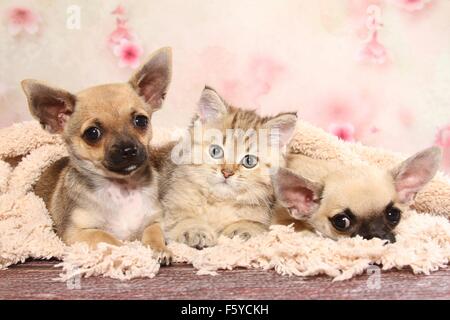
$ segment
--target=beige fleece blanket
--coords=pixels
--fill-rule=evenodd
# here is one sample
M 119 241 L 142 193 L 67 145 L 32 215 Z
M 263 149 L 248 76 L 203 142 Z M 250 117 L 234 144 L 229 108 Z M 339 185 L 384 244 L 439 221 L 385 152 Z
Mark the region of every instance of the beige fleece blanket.
M 428 273 L 447 266 L 450 258 L 450 179 L 440 172 L 435 178 L 416 198 L 415 209 L 405 213 L 397 229 L 397 242 L 389 245 L 378 239 L 364 240 L 359 237 L 335 241 L 310 233 L 295 233 L 290 226 L 273 226 L 270 232 L 245 242 L 238 239 L 220 238 L 218 246 L 199 251 L 178 243 L 169 244 L 175 255 L 175 261 L 189 263 L 197 269 L 199 275 L 206 274 L 214 275 L 219 269 L 248 268 L 273 269 L 283 275 L 307 276 L 325 274 L 336 280 L 348 279 L 363 272 L 373 264 L 381 265 L 383 270 L 407 268 L 415 273 Z M 135 241 L 120 247 L 101 245 L 95 250 L 89 250 L 85 244 L 79 244 L 69 247 L 63 244 L 53 231 L 51 220 L 42 200 L 33 193 L 32 187 L 44 169 L 56 160 L 65 155 L 66 151 L 59 137 L 47 134 L 35 121 L 16 124 L 0 130 L 0 269 L 30 258 L 41 259 L 57 258 L 61 260 L 61 280 L 68 280 L 74 277 L 100 275 L 123 280 L 139 277 L 154 277 L 158 272 L 160 266 L 152 256 L 152 251 Z M 354 143 L 346 143 L 303 121 L 299 121 L 296 133 L 289 146 L 290 151 L 321 159 L 337 159 L 347 162 L 371 162 L 389 168 L 404 156 Z M 154 141 L 161 142 L 171 138 L 166 130 L 156 130 Z

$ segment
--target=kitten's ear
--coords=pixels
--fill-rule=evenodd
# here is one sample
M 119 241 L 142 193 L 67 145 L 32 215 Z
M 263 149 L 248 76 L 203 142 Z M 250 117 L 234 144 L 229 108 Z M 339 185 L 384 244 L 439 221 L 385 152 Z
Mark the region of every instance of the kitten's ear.
M 265 123 L 263 127 L 269 130 L 268 135 L 269 133 L 269 143 L 272 145 L 278 144 L 281 148 L 288 143 L 295 129 L 297 121 L 297 113 L 281 113 L 276 116 L 270 119 Z
M 171 80 L 172 70 L 172 52 L 170 47 L 166 47 L 158 50 L 153 53 L 145 64 L 143 64 L 135 74 L 131 78 L 129 82 L 138 95 L 142 97 L 147 104 L 151 107 L 153 112 L 160 109 L 165 98 Z
M 306 220 L 320 207 L 320 196 L 323 189 L 322 185 L 304 178 L 285 168 L 279 168 L 277 172 L 271 176 L 272 182 L 276 197 L 284 207 L 288 208 L 291 216 L 296 219 L 301 220 Z
M 210 87 L 206 86 L 205 87 L 202 92 L 200 99 L 198 103 L 199 113 L 200 120 L 204 123 L 217 120 L 223 117 L 228 111 L 227 106 L 225 102 L 218 94 L 215 90 Z
M 414 199 L 415 196 L 420 189 L 433 178 L 437 171 L 438 171 L 441 159 L 441 149 L 437 147 L 430 147 L 412 156 L 403 162 L 391 171 L 393 178 L 399 201 L 403 203 L 407 203 Z
M 44 129 L 52 133 L 62 133 L 68 119 L 73 112 L 75 107 L 76 100 L 76 96 L 62 89 L 56 88 L 35 80 L 28 79 L 21 82 L 22 87 L 27 97 L 30 111 L 33 116 L 34 117 L 39 120 Z

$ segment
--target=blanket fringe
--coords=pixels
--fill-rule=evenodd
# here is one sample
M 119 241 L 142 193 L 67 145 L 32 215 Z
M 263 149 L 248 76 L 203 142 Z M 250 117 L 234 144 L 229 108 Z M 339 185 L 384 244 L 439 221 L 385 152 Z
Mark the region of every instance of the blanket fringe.
M 397 229 L 397 243 L 386 245 L 380 239 L 364 240 L 358 237 L 334 241 L 310 232 L 295 233 L 291 226 L 272 226 L 270 232 L 244 242 L 238 239 L 220 238 L 217 246 L 199 251 L 179 243 L 170 243 L 169 247 L 174 253 L 176 263 L 188 263 L 196 267 L 198 275 L 217 275 L 220 271 L 238 268 L 256 268 L 264 270 L 272 269 L 281 275 L 298 276 L 328 275 L 335 281 L 342 281 L 372 269 L 381 270 L 409 268 L 414 273 L 428 274 L 448 265 L 450 257 L 450 223 L 447 218 L 450 212 L 450 182 L 446 175 L 440 172 L 416 199 L 415 210 L 442 215 L 421 214 L 413 210 L 405 214 Z M 28 258 L 44 259 L 55 258 L 62 260 L 58 266 L 62 271 L 58 281 L 71 281 L 77 278 L 95 276 L 105 276 L 121 280 L 128 280 L 138 277 L 152 278 L 158 273 L 160 266 L 152 251 L 138 242 L 130 242 L 120 247 L 102 245 L 91 251 L 84 243 L 67 247 L 52 230 L 52 222 L 42 200 L 33 193 L 32 186 L 46 167 L 68 153 L 59 137 L 45 133 L 36 122 L 25 122 L 0 130 L 0 268 L 5 268 L 12 264 L 23 262 Z M 296 133 L 289 146 L 289 150 L 319 159 L 333 159 L 348 162 L 363 163 L 370 162 L 385 167 L 391 166 L 400 159 L 401 155 L 352 143 L 346 143 L 303 121 L 299 121 Z M 154 130 L 160 133 L 159 143 L 172 137 L 171 133 L 163 130 Z

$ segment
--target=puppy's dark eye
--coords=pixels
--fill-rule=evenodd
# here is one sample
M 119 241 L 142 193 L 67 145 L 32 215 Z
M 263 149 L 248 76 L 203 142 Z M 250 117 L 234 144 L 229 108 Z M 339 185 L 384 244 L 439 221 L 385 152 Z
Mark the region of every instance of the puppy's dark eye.
M 143 129 L 147 128 L 148 124 L 148 117 L 147 117 L 143 115 L 138 115 L 134 117 L 133 121 L 134 125 L 138 128 Z
M 390 205 L 387 206 L 385 210 L 385 216 L 387 221 L 392 225 L 397 225 L 399 222 L 401 218 L 401 211 L 397 208 L 390 204 Z
M 258 162 L 258 158 L 256 156 L 252 155 L 245 155 L 242 160 L 241 162 L 244 167 L 249 169 L 254 167 L 256 166 Z
M 93 143 L 91 142 L 96 142 L 100 139 L 102 134 L 101 130 L 97 127 L 90 127 L 86 129 L 83 134 L 83 138 L 87 141 Z
M 352 224 L 352 220 L 350 216 L 348 214 L 344 213 L 340 213 L 332 217 L 330 220 L 335 229 L 336 229 L 339 231 L 345 231 L 349 229 Z

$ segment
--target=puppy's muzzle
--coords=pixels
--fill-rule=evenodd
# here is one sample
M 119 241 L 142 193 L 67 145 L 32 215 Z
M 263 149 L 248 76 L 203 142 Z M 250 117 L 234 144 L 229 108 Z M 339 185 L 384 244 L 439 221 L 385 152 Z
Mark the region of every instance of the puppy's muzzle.
M 121 142 L 123 143 L 114 144 L 110 149 L 107 156 L 105 166 L 108 170 L 117 173 L 125 175 L 129 174 L 141 167 L 145 163 L 147 159 L 147 154 L 146 150 L 142 144 L 134 142 Z
M 372 223 L 363 224 L 360 228 L 357 233 L 352 236 L 357 235 L 358 235 L 368 240 L 375 238 L 378 238 L 383 240 L 387 240 L 391 243 L 395 243 L 396 241 L 395 235 L 393 234 L 392 230 L 388 229 L 384 224 L 371 222 Z
M 387 240 L 391 243 L 395 243 L 396 241 L 395 235 L 391 232 L 376 232 L 378 233 L 374 233 L 362 235 L 363 238 L 369 240 L 374 238 L 378 238 L 383 240 Z

